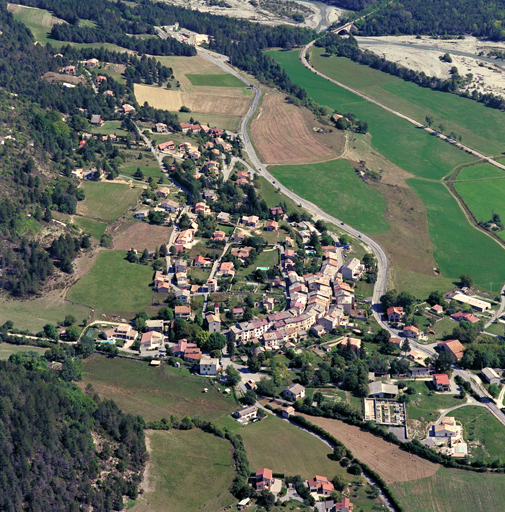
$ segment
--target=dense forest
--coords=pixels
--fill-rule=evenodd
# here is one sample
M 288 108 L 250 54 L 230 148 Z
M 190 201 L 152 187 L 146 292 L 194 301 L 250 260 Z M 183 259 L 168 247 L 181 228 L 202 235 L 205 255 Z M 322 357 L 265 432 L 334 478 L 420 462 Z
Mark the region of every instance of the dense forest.
M 124 495 L 135 500 L 146 458 L 143 418 L 123 414 L 112 401 L 102 401 L 96 396 L 86 396 L 73 384 L 61 381 L 56 374 L 48 369 L 44 359 L 34 354 L 20 354 L 11 357 L 11 362 L 0 361 L 0 466 L 0 510 L 11 512 L 27 511 L 31 512 L 46 511 L 56 512 L 99 511 L 122 510 Z

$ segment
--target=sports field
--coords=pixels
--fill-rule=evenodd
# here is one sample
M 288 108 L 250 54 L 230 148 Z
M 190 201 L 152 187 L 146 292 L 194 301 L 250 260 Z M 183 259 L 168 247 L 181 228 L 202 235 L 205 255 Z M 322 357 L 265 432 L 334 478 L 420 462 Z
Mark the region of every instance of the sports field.
M 207 512 L 217 512 L 225 509 L 237 501 L 229 491 L 234 477 L 234 468 L 232 460 L 232 447 L 230 442 L 197 429 L 186 431 L 175 430 L 167 431 L 147 431 L 146 433 L 150 454 L 146 475 L 147 481 L 143 483 L 144 493 L 137 500 L 136 505 L 130 509 L 134 512 L 192 512 L 196 511 Z
M 391 75 L 354 62 L 343 57 L 323 57 L 324 49 L 315 48 L 311 54 L 311 62 L 314 67 L 326 75 L 346 85 L 359 90 L 372 98 L 409 116 L 424 124 L 426 115 L 432 116 L 434 121 L 433 126 L 436 130 L 441 122 L 444 126 L 444 133 L 447 134 L 453 131 L 462 137 L 462 142 L 469 144 L 472 148 L 490 155 L 502 153 L 505 149 L 505 144 L 501 135 L 505 127 L 505 118 L 499 110 L 489 108 L 481 103 L 455 95 L 424 88 Z
M 200 74 L 193 73 L 185 75 L 190 80 L 192 84 L 196 86 L 217 87 L 244 87 L 244 83 L 236 77 L 232 75 L 227 73 L 223 74 Z
M 485 234 L 473 228 L 469 223 L 456 201 L 442 184 L 416 179 L 410 179 L 406 181 L 426 204 L 430 238 L 433 244 L 435 258 L 444 276 L 455 278 L 466 272 L 470 273 L 474 278 L 476 285 L 487 289 L 491 281 L 496 283 L 505 281 L 505 252 L 502 247 Z
M 362 181 L 354 169 L 346 160 L 335 160 L 327 162 L 300 166 L 276 166 L 269 170 L 277 178 L 288 188 L 307 200 L 316 204 L 328 213 L 337 217 L 360 230 L 370 234 L 386 231 L 390 228 L 382 215 L 387 206 L 380 193 Z
M 368 122 L 373 145 L 382 155 L 401 168 L 417 176 L 435 179 L 440 179 L 449 173 L 456 166 L 464 163 L 474 161 L 473 157 L 430 135 L 423 130 L 415 128 L 412 124 L 342 88 L 312 73 L 302 65 L 298 58 L 298 51 L 289 52 L 281 51 L 268 52 L 287 72 L 293 82 L 304 87 L 308 94 L 321 105 L 325 105 L 344 113 L 352 111 L 358 118 Z
M 505 177 L 505 172 L 497 167 L 487 163 L 479 163 L 462 169 L 461 170 L 458 175 L 456 181 L 460 181 L 481 179 L 490 178 Z
M 149 266 L 129 263 L 126 259 L 126 251 L 102 251 L 90 271 L 83 276 L 68 292 L 67 298 L 75 302 L 106 311 L 129 312 L 139 312 L 151 303 L 152 289 L 148 286 L 152 283 L 153 269 Z
M 84 370 L 83 385 L 91 383 L 98 394 L 105 398 L 113 399 L 124 412 L 142 416 L 147 421 L 154 421 L 169 417 L 173 414 L 181 418 L 188 415 L 208 420 L 215 420 L 230 413 L 238 407 L 235 403 L 218 392 L 206 379 L 199 376 L 192 376 L 187 369 L 170 367 L 165 364 L 157 368 L 149 366 L 148 363 L 116 358 L 112 359 L 96 354 L 84 361 Z M 204 393 L 204 387 L 210 388 L 208 393 Z
M 73 222 L 78 228 L 82 229 L 84 233 L 92 236 L 98 240 L 104 232 L 108 224 L 102 222 L 96 221 L 83 217 L 77 216 L 73 216 Z
M 503 510 L 503 504 L 505 500 L 505 474 L 481 474 L 473 472 L 440 467 L 436 474 L 426 478 L 404 482 L 391 483 L 390 486 L 406 512 L 459 512 L 476 511 L 499 512 Z
M 81 186 L 85 193 L 86 199 L 78 203 L 77 209 L 77 213 L 82 216 L 98 220 L 109 222 L 113 221 L 125 213 L 132 207 L 137 204 L 137 201 L 142 192 L 142 188 L 131 188 L 127 185 L 115 183 L 97 182 L 83 182 Z

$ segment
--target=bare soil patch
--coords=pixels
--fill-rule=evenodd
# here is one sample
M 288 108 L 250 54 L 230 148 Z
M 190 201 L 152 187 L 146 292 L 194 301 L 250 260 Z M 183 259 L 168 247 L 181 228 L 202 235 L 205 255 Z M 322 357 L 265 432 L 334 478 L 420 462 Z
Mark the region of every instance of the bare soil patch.
M 430 477 L 438 471 L 441 465 L 432 463 L 417 456 L 403 451 L 397 446 L 371 434 L 363 431 L 358 427 L 347 424 L 338 420 L 302 415 L 310 422 L 323 428 L 346 446 L 357 458 L 379 474 L 388 484 L 414 480 Z
M 64 82 L 76 85 L 80 83 L 86 83 L 86 79 L 82 76 L 78 77 L 65 74 L 61 74 L 53 72 L 48 72 L 43 75 L 43 78 L 50 83 L 59 82 Z
M 345 134 L 334 129 L 332 133 L 321 134 L 314 131 L 313 127 L 322 128 L 328 131 L 332 127 L 322 127 L 310 112 L 286 102 L 285 95 L 267 89 L 264 94 L 262 103 L 258 114 L 251 123 L 251 134 L 256 148 L 262 161 L 268 164 L 290 164 L 315 163 L 336 158 L 343 150 L 345 143 Z
M 169 239 L 172 228 L 169 228 L 164 226 L 152 225 L 145 222 L 137 221 L 128 221 L 112 229 L 111 232 L 114 238 L 114 249 L 127 251 L 133 248 L 138 251 L 142 251 L 146 248 L 154 251 L 157 246 L 158 248 L 163 244 L 167 244 Z

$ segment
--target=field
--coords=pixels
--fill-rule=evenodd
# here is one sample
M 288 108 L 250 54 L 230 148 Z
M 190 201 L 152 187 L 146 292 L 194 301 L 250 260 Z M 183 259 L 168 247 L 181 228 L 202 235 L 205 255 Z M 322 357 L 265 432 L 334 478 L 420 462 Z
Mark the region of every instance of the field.
M 412 83 L 341 57 L 323 57 L 324 49 L 314 49 L 311 56 L 311 62 L 315 68 L 331 78 L 360 91 L 376 100 L 409 116 L 424 124 L 426 115 L 432 115 L 436 130 L 441 122 L 444 126 L 444 134 L 453 131 L 462 136 L 463 143 L 468 143 L 472 148 L 490 155 L 502 153 L 505 149 L 501 134 L 505 126 L 505 118 L 499 110 L 488 108 L 481 103 L 455 95 L 424 88 Z
M 105 135 L 114 134 L 118 136 L 118 137 L 127 135 L 127 132 L 121 128 L 121 121 L 104 121 L 103 125 L 99 126 L 95 125 L 91 127 L 91 133 Z
M 92 236 L 98 240 L 104 232 L 107 227 L 106 223 L 101 222 L 78 216 L 73 216 L 73 222 L 78 228 L 82 229 L 84 233 Z
M 267 164 L 297 164 L 318 162 L 335 158 L 344 149 L 344 133 L 334 130 L 335 147 L 330 147 L 321 140 L 321 135 L 314 132 L 312 128 L 319 123 L 309 120 L 310 113 L 290 103 L 286 102 L 284 94 L 267 90 L 263 96 L 262 102 L 257 115 L 250 124 L 250 134 L 261 161 Z
M 114 249 L 118 250 L 127 251 L 134 248 L 141 253 L 146 247 L 149 250 L 154 250 L 163 244 L 167 244 L 172 230 L 173 229 L 165 226 L 152 225 L 143 221 L 134 220 L 124 223 L 119 227 L 117 232 L 113 232 L 114 240 Z
M 392 489 L 406 512 L 466 512 L 472 510 L 477 510 L 491 512 L 498 512 L 502 510 L 505 497 L 505 476 L 501 474 L 481 474 L 473 472 L 440 467 L 437 473 L 427 478 L 391 484 Z
M 435 258 L 444 276 L 455 278 L 466 272 L 471 272 L 476 285 L 487 289 L 490 282 L 505 282 L 505 252 L 498 244 L 485 234 L 476 230 L 470 225 L 461 209 L 445 187 L 441 184 L 414 179 L 409 179 L 408 183 L 422 199 L 427 208 L 430 238 L 433 244 Z M 486 264 L 482 266 L 482 258 L 484 254 L 486 258 Z
M 505 177 L 504 171 L 490 164 L 486 163 L 479 163 L 477 164 L 463 168 L 459 173 L 456 181 L 475 180 L 487 178 L 494 178 Z
M 6 360 L 13 354 L 21 352 L 29 352 L 27 351 L 35 352 L 39 355 L 43 355 L 46 351 L 46 348 L 26 346 L 20 346 L 4 343 L 0 343 L 0 360 Z
M 323 428 L 341 442 L 359 459 L 380 475 L 388 484 L 429 477 L 436 473 L 440 466 L 419 457 L 403 451 L 397 446 L 362 430 L 358 427 L 352 426 L 340 421 L 321 417 L 304 416 L 312 423 Z
M 232 412 L 238 406 L 230 399 L 226 398 L 208 383 L 208 379 L 190 375 L 189 370 L 170 367 L 164 364 L 158 368 L 150 367 L 146 362 L 138 362 L 126 359 L 111 359 L 95 354 L 84 361 L 83 386 L 91 383 L 98 394 L 105 398 L 113 399 L 124 412 L 142 416 L 147 422 L 169 417 L 173 414 L 179 417 L 189 416 L 198 416 L 202 419 L 215 420 Z M 208 387 L 210 392 L 203 394 L 203 387 Z
M 328 213 L 355 227 L 360 230 L 370 234 L 386 231 L 390 228 L 382 215 L 387 206 L 380 193 L 364 183 L 349 163 L 344 160 L 335 160 L 324 163 L 300 166 L 277 166 L 270 169 L 271 173 L 288 188 L 307 200 L 316 204 Z
M 254 264 L 248 267 L 240 267 L 237 273 L 237 277 L 242 277 L 250 274 L 255 271 L 257 267 L 267 267 L 271 268 L 275 265 L 279 263 L 279 254 L 278 250 L 271 251 L 267 250 L 262 252 L 258 257 L 254 263 Z
M 267 52 L 284 67 L 293 82 L 305 88 L 310 97 L 321 104 L 343 112 L 353 112 L 358 118 L 368 122 L 373 145 L 382 155 L 401 168 L 417 176 L 435 179 L 440 179 L 446 175 L 455 167 L 464 163 L 474 161 L 473 157 L 415 127 L 407 121 L 398 117 L 346 90 L 322 78 L 315 75 L 303 66 L 298 58 L 298 52 L 272 51 Z
M 107 311 L 128 312 L 139 312 L 151 303 L 152 289 L 148 286 L 152 283 L 153 271 L 151 267 L 127 262 L 125 251 L 102 251 L 90 271 L 83 276 L 68 292 L 67 297 L 72 301 L 92 307 Z
M 127 185 L 115 183 L 95 182 L 83 182 L 81 186 L 84 191 L 86 196 L 85 200 L 78 203 L 77 209 L 77 213 L 82 216 L 98 220 L 109 222 L 113 221 L 125 213 L 136 204 L 142 190 L 141 188 L 131 188 Z
M 187 73 L 186 76 L 194 86 L 217 87 L 244 87 L 244 83 L 233 75 L 227 73 L 223 74 L 205 74 Z
M 484 407 L 468 406 L 455 410 L 449 414 L 462 423 L 463 427 L 464 438 L 468 445 L 469 452 L 473 459 L 493 461 L 499 458 L 503 460 L 505 457 L 505 427 Z
M 205 124 L 211 128 L 218 127 L 224 130 L 229 130 L 233 132 L 237 132 L 239 128 L 242 117 L 238 115 L 216 114 L 210 114 L 197 111 L 193 111 L 190 113 L 182 113 L 178 112 L 178 118 L 180 122 L 189 122 L 190 118 L 193 118 L 199 124 Z
M 147 473 L 147 481 L 143 485 L 147 490 L 137 501 L 135 506 L 131 510 L 135 512 L 166 512 L 192 512 L 198 510 L 204 512 L 220 511 L 237 501 L 229 491 L 234 475 L 232 460 L 232 447 L 230 442 L 198 429 L 188 431 L 147 431 L 148 445 L 151 449 Z
M 48 37 L 53 25 L 57 24 L 66 23 L 66 22 L 53 16 L 49 11 L 41 9 L 13 4 L 8 4 L 8 9 L 13 15 L 16 20 L 24 24 L 32 33 L 35 40 L 43 45 L 49 42 L 53 43 L 53 40 Z

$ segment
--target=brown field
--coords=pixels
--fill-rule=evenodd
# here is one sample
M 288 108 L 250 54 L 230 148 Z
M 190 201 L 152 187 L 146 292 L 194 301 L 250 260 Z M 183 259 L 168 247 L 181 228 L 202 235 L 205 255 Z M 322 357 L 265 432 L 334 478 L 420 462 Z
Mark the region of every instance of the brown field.
M 336 158 L 343 151 L 345 134 L 335 131 L 331 134 L 323 136 L 313 131 L 314 126 L 320 126 L 318 122 L 312 119 L 311 113 L 285 101 L 285 95 L 268 89 L 264 94 L 262 103 L 258 114 L 251 123 L 250 128 L 252 139 L 262 161 L 268 164 L 290 164 L 315 163 Z M 322 137 L 328 140 L 323 141 Z
M 127 251 L 132 248 L 141 252 L 146 248 L 154 251 L 157 246 L 158 248 L 163 244 L 167 244 L 169 239 L 172 228 L 163 226 L 153 225 L 140 221 L 129 221 L 119 226 L 111 233 L 114 237 L 114 249 Z
M 135 95 L 139 104 L 143 104 L 147 101 L 151 107 L 172 111 L 178 111 L 182 105 L 186 106 L 192 110 L 200 113 L 219 114 L 225 114 L 237 116 L 242 116 L 246 114 L 249 108 L 251 101 L 251 96 L 245 96 L 242 88 L 226 88 L 226 94 L 213 94 L 206 92 L 186 92 L 172 91 L 151 86 L 135 84 Z
M 430 477 L 436 473 L 440 466 L 419 457 L 403 451 L 397 446 L 371 434 L 363 431 L 358 427 L 352 426 L 338 420 L 302 415 L 310 422 L 321 427 L 340 441 L 360 460 L 381 476 L 387 484 L 415 480 Z

